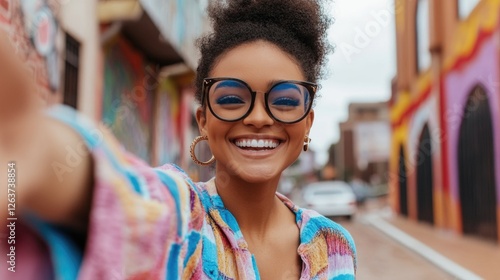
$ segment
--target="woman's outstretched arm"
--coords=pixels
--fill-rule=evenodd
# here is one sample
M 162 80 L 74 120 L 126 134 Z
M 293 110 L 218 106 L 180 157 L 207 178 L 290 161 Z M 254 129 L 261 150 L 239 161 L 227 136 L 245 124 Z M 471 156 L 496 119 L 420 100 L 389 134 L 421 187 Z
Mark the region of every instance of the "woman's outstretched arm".
M 0 30 L 0 187 L 1 194 L 0 201 L 0 220 L 5 221 L 8 215 L 8 203 L 15 201 L 15 212 L 16 216 L 28 211 L 34 212 L 39 218 L 79 230 L 85 231 L 92 193 L 92 183 L 93 173 L 91 156 L 79 135 L 69 127 L 46 116 L 42 111 L 42 107 L 34 91 L 33 82 L 28 70 L 18 58 L 16 51 L 6 34 Z M 8 172 L 9 168 L 15 172 L 15 183 L 8 186 Z M 16 195 L 8 197 L 8 193 Z M 6 198 L 14 198 L 11 202 Z
M 19 234 L 23 234 L 23 241 L 15 244 L 16 255 L 23 264 L 23 271 L 31 276 L 16 274 L 17 279 L 53 279 L 63 275 L 68 279 L 125 279 L 134 278 L 161 279 L 165 277 L 175 279 L 183 274 L 184 258 L 192 258 L 191 265 L 200 259 L 186 254 L 188 247 L 193 249 L 200 240 L 185 242 L 192 231 L 198 236 L 204 215 L 195 187 L 183 172 L 171 165 L 157 170 L 125 151 L 107 129 L 96 125 L 70 108 L 59 106 L 43 111 L 31 84 L 31 80 L 7 38 L 0 30 L 0 221 L 6 221 L 8 213 L 8 163 L 15 163 L 15 211 Z M 39 276 L 51 263 L 53 273 L 47 277 Z M 1 269 L 0 279 L 13 277 L 7 269 Z M 0 247 L 0 252 L 4 252 L 8 245 L 4 242 Z M 5 226 L 0 231 L 0 237 L 7 230 Z M 47 246 L 38 247 L 34 245 L 41 243 Z

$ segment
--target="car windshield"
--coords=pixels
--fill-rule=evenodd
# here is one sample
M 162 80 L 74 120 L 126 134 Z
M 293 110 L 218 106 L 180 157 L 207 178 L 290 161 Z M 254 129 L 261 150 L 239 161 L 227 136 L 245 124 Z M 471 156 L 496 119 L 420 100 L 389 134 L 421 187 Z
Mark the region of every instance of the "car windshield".
M 312 193 L 315 195 L 328 195 L 339 194 L 344 193 L 344 191 L 340 189 L 324 189 L 322 190 L 316 190 Z

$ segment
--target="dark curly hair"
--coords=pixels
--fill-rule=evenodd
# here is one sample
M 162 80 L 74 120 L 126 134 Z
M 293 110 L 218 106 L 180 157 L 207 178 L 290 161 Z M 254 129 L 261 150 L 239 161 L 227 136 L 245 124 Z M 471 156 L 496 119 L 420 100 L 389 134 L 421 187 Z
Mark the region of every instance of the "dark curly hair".
M 331 49 L 327 39 L 327 31 L 332 21 L 325 9 L 324 5 L 327 0 L 215 0 L 208 6 L 208 12 L 213 28 L 213 32 L 198 39 L 198 46 L 201 53 L 196 76 L 196 99 L 200 102 L 203 79 L 207 77 L 220 56 L 233 48 L 245 43 L 260 40 L 264 40 L 274 44 L 295 58 L 301 67 L 307 80 L 311 82 L 316 82 L 324 75 L 323 67 L 326 62 L 326 56 Z

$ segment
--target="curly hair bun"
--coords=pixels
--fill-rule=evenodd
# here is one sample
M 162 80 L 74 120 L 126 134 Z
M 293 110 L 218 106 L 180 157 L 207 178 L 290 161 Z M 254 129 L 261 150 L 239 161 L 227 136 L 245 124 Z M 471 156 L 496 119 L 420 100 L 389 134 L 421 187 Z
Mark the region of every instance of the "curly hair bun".
M 221 31 L 236 24 L 248 22 L 266 26 L 273 25 L 293 34 L 295 38 L 313 50 L 317 55 L 316 59 L 321 60 L 325 51 L 328 51 L 327 43 L 324 39 L 331 21 L 327 14 L 323 9 L 323 1 L 305 0 L 218 0 L 213 3 L 209 9 L 209 15 L 212 21 L 213 27 L 215 32 Z
M 201 38 L 198 42 L 201 54 L 197 72 L 196 84 L 197 88 L 197 97 L 199 101 L 202 81 L 209 73 L 218 57 L 227 51 L 239 45 L 258 40 L 269 41 L 294 57 L 300 65 L 306 78 L 313 83 L 323 76 L 322 68 L 326 62 L 326 55 L 332 49 L 327 39 L 327 32 L 331 22 L 329 14 L 324 10 L 326 2 L 331 0 L 212 0 L 208 8 L 208 14 L 212 22 L 213 32 Z

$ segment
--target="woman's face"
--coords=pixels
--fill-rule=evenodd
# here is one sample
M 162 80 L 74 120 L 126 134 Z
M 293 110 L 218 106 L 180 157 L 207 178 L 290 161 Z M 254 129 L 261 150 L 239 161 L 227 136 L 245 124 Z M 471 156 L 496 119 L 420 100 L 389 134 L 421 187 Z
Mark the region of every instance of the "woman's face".
M 277 81 L 288 80 L 304 81 L 305 77 L 297 63 L 286 53 L 273 44 L 263 41 L 257 41 L 238 46 L 222 55 L 216 63 L 210 73 L 210 78 L 223 77 L 237 78 L 247 83 L 253 90 L 257 92 L 254 106 L 250 114 L 241 120 L 233 122 L 224 121 L 216 118 L 207 107 L 204 113 L 200 107 L 196 113 L 201 135 L 207 135 L 210 148 L 216 160 L 216 177 L 228 176 L 230 178 L 236 176 L 242 180 L 251 183 L 266 182 L 279 179 L 281 172 L 295 161 L 303 148 L 304 138 L 309 133 L 314 117 L 312 109 L 303 120 L 293 124 L 283 124 L 273 119 L 266 111 L 264 93 L 269 90 L 270 86 Z

